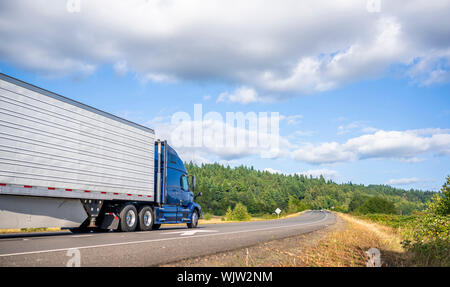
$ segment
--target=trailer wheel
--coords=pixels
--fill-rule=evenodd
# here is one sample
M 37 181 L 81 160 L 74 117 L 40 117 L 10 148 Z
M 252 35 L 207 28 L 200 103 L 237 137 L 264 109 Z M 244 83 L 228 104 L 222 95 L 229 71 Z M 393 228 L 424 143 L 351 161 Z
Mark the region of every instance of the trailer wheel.
M 155 230 L 159 229 L 161 226 L 161 224 L 153 224 L 152 229 Z
M 139 210 L 138 219 L 138 229 L 141 231 L 148 231 L 152 230 L 152 228 L 154 221 L 154 216 L 153 209 L 149 206 L 144 206 Z
M 190 228 L 196 228 L 198 225 L 198 221 L 199 217 L 198 212 L 199 211 L 195 210 L 194 211 L 191 218 L 191 223 L 187 223 L 187 227 Z
M 120 230 L 124 232 L 131 232 L 135 230 L 138 222 L 138 214 L 136 209 L 134 205 L 130 204 L 128 204 L 123 207 L 119 214 L 120 221 L 119 226 L 120 226 Z

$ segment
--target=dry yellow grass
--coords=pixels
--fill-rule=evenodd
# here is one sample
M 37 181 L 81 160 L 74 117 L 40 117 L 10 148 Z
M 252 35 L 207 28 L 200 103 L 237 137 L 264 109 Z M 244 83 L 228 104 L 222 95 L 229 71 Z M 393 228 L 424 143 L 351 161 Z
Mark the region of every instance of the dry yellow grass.
M 394 230 L 388 227 L 358 219 L 346 214 L 339 214 L 340 217 L 346 221 L 347 227 L 345 230 L 332 232 L 323 240 L 314 246 L 303 251 L 301 255 L 302 259 L 302 265 L 307 266 L 319 266 L 323 267 L 330 266 L 348 266 L 352 267 L 361 266 L 366 266 L 367 259 L 365 252 L 371 248 L 376 248 L 380 250 L 382 263 L 383 266 L 404 266 L 406 263 L 406 257 L 400 243 L 401 239 L 397 235 Z
M 251 247 L 220 253 L 213 255 L 189 259 L 167 265 L 168 266 L 252 266 L 295 267 L 299 266 L 304 267 L 314 266 L 319 267 L 365 267 L 368 260 L 365 253 L 371 248 L 378 248 L 381 253 L 382 266 L 404 266 L 408 265 L 407 257 L 400 244 L 401 239 L 392 228 L 358 219 L 352 216 L 338 213 L 339 217 L 336 224 L 330 226 L 325 229 L 306 234 L 268 242 Z

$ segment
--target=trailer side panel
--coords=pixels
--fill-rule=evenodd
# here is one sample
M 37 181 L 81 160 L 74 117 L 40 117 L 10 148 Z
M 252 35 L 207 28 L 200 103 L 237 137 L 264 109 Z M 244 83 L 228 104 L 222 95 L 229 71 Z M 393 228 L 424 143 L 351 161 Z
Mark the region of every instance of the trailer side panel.
M 51 227 L 78 227 L 88 217 L 79 199 L 57 198 L 35 197 L 24 196 L 2 195 L 0 198 L 0 228 L 5 229 L 28 228 Z
M 48 196 L 50 190 L 74 190 L 124 196 L 144 196 L 145 200 L 154 199 L 154 131 L 138 125 L 28 84 L 20 82 L 0 73 L 0 183 L 7 184 L 49 188 L 44 196 Z

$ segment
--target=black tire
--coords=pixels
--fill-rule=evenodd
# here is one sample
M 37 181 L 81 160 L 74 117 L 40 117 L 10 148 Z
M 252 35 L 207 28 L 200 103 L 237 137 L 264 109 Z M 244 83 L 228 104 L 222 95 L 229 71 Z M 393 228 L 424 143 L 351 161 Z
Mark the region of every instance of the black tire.
M 154 230 L 158 230 L 161 226 L 161 224 L 153 224 L 152 229 Z
M 124 205 L 119 214 L 119 220 L 120 218 L 119 227 L 120 231 L 125 232 L 130 232 L 135 231 L 136 228 L 138 223 L 138 214 L 136 209 L 134 205 L 130 204 L 126 205 Z
M 198 224 L 199 215 L 197 210 L 193 210 L 195 211 L 192 213 L 191 219 L 191 223 L 187 223 L 187 227 L 190 228 L 195 228 L 199 225 Z
M 148 231 L 152 230 L 152 228 L 154 221 L 154 214 L 153 209 L 149 206 L 144 206 L 140 208 L 138 216 L 138 224 L 137 226 L 138 230 L 143 231 Z

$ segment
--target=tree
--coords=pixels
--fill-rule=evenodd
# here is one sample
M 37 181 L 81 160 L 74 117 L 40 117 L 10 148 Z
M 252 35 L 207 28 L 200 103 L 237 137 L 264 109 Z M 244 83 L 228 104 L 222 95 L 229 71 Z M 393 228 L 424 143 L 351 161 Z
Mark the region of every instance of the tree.
M 450 176 L 447 176 L 446 181 L 446 182 L 441 189 L 441 194 L 435 194 L 432 198 L 428 205 L 427 211 L 433 214 L 445 216 L 450 214 Z
M 350 201 L 348 210 L 351 212 L 355 211 L 366 202 L 369 198 L 368 196 L 365 196 L 361 194 L 357 193 L 352 198 L 351 203 Z
M 189 162 L 186 166 L 189 174 L 196 175 L 197 179 L 197 187 L 196 192 L 202 192 L 203 196 L 196 198 L 205 213 L 210 213 L 215 215 L 224 216 L 229 206 L 233 207 L 239 202 L 246 206 L 249 214 L 270 214 L 278 207 L 285 211 L 294 211 L 295 204 L 298 211 L 310 208 L 329 208 L 333 206 L 339 210 L 353 212 L 370 198 L 377 196 L 391 201 L 404 214 L 410 214 L 411 212 L 424 210 L 426 207 L 425 203 L 436 193 L 426 191 L 397 189 L 386 185 L 371 185 L 367 186 L 351 183 L 338 184 L 330 181 L 326 181 L 322 178 L 315 178 L 311 176 L 297 175 L 273 174 L 242 166 L 233 168 L 216 163 L 197 165 Z
M 380 197 L 373 197 L 369 199 L 366 202 L 356 209 L 356 212 L 364 214 L 372 213 L 393 214 L 397 213 L 396 207 L 395 207 L 394 203 Z
M 298 208 L 299 200 L 294 198 L 290 196 L 289 199 L 287 211 L 287 215 L 288 214 L 296 213 Z

